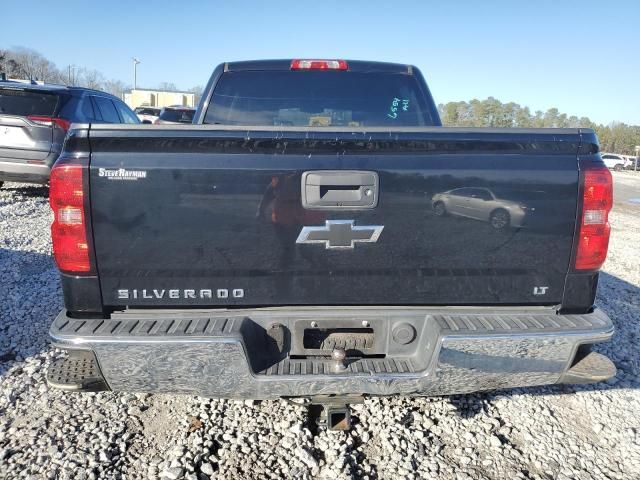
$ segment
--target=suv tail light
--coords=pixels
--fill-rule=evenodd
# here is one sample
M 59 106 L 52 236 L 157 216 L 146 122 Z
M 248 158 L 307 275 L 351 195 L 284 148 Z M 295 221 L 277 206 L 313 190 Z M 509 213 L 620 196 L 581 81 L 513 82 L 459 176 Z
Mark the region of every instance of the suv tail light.
M 608 220 L 608 215 L 612 207 L 613 199 L 612 177 L 609 169 L 601 165 L 587 165 L 583 170 L 583 189 L 582 208 L 575 260 L 575 270 L 598 270 L 606 260 L 610 233 L 610 226 Z
M 296 60 L 292 60 L 291 65 L 291 70 L 348 70 L 348 65 L 345 60 L 302 60 L 298 59 Z
M 88 159 L 60 157 L 52 169 L 50 179 L 50 205 L 54 215 L 54 219 L 51 228 L 54 257 L 59 269 L 66 273 L 90 273 L 93 269 L 89 240 L 91 238 L 87 207 L 87 189 Z
M 63 118 L 44 116 L 30 115 L 32 116 L 27 116 L 27 119 L 34 123 L 45 126 L 56 126 L 60 128 L 65 131 L 69 129 L 71 122 Z

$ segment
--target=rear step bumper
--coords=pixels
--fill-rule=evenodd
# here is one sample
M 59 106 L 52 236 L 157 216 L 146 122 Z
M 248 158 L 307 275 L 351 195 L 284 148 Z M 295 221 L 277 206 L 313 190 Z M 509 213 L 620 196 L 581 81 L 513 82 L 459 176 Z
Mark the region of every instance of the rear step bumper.
M 185 393 L 209 397 L 262 399 L 282 397 L 308 397 L 322 395 L 447 395 L 494 389 L 561 383 L 591 383 L 605 380 L 615 375 L 615 365 L 602 355 L 589 351 L 589 345 L 610 339 L 614 331 L 612 323 L 605 313 L 599 310 L 584 315 L 558 315 L 549 309 L 448 309 L 384 307 L 296 307 L 244 310 L 170 311 L 151 310 L 113 314 L 111 319 L 87 320 L 69 318 L 63 309 L 51 326 L 50 335 L 53 344 L 69 351 L 69 357 L 55 362 L 47 374 L 51 386 L 73 390 L 109 389 L 119 391 Z M 345 368 L 337 369 L 326 348 L 336 347 L 345 338 L 349 338 Z M 305 347 L 303 337 L 308 331 L 313 342 L 318 336 L 318 331 L 323 332 L 324 343 Z M 362 342 L 358 344 L 359 328 L 363 326 Z M 350 327 L 348 337 L 341 334 L 345 327 Z

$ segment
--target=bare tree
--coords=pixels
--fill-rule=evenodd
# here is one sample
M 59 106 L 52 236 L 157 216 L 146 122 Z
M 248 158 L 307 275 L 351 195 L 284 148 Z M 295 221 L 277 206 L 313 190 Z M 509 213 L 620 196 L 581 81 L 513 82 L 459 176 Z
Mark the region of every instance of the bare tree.
M 121 81 L 119 80 L 108 80 L 104 82 L 103 87 L 104 91 L 118 97 L 118 98 L 123 99 L 124 94 L 126 90 L 130 88 Z
M 195 99 L 195 105 L 198 105 L 202 96 L 202 95 L 204 88 L 202 85 L 198 85 L 188 89 L 189 92 L 194 93 Z
M 98 90 L 103 89 L 105 79 L 102 73 L 96 70 L 88 69 L 82 68 L 84 69 L 80 69 L 78 76 L 77 84 L 84 87 Z
M 158 84 L 158 88 L 159 90 L 172 91 L 176 91 L 178 90 L 177 86 L 173 83 L 169 82 L 162 82 Z
M 58 83 L 62 81 L 64 76 L 55 65 L 55 64 L 34 50 L 22 47 L 18 47 L 9 51 L 9 57 L 14 63 L 14 75 L 16 74 L 27 79 L 39 80 L 51 83 Z

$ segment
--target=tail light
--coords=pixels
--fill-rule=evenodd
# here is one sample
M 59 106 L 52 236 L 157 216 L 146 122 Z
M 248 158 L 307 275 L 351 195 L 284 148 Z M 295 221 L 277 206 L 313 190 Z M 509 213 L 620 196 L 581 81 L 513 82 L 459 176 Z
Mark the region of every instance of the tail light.
M 93 269 L 89 240 L 91 236 L 86 206 L 87 202 L 87 187 L 88 162 L 86 158 L 69 158 L 61 157 L 53 167 L 50 177 L 50 205 L 54 215 L 54 219 L 51 228 L 54 257 L 59 269 L 66 273 L 90 273 Z
M 608 216 L 612 207 L 613 199 L 612 175 L 606 166 L 599 165 L 591 166 L 587 165 L 583 172 L 583 188 L 582 211 L 575 260 L 575 270 L 596 270 L 600 268 L 606 259 L 610 233 L 610 226 L 608 220 Z
M 67 131 L 72 123 L 68 120 L 61 118 L 45 116 L 30 115 L 32 116 L 27 116 L 27 119 L 34 123 L 45 126 L 56 126 L 60 128 L 65 131 Z
M 298 59 L 296 60 L 292 60 L 291 65 L 291 70 L 348 70 L 348 65 L 345 60 L 302 60 Z

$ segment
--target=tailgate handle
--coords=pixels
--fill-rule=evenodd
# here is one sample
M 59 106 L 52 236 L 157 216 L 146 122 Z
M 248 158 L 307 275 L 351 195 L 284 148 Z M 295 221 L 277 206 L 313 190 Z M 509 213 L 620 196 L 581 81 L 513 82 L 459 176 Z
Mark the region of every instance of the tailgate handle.
M 302 204 L 305 209 L 347 209 L 351 210 L 370 209 L 377 207 L 379 192 L 379 180 L 376 172 L 366 171 L 348 171 L 336 170 L 334 171 L 312 171 L 304 172 L 302 176 Z

